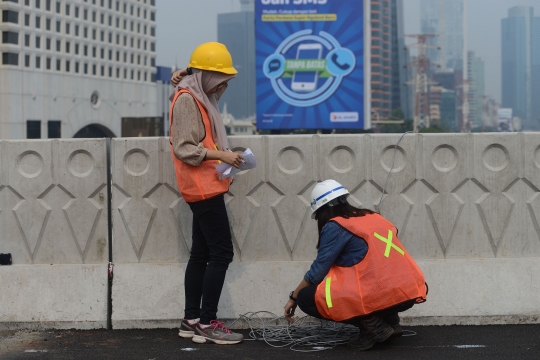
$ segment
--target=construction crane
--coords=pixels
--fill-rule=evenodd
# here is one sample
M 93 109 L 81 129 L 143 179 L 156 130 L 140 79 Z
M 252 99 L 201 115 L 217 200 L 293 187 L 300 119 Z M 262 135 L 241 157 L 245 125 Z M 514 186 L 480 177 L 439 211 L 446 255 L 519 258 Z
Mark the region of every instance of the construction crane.
M 417 69 L 415 79 L 406 84 L 415 86 L 414 124 L 413 130 L 416 132 L 424 128 L 430 127 L 429 87 L 430 85 L 434 85 L 438 84 L 430 80 L 430 76 L 428 71 L 430 67 L 440 67 L 439 65 L 430 61 L 427 56 L 427 48 L 438 48 L 435 46 L 427 44 L 428 39 L 437 37 L 439 35 L 433 34 L 417 34 L 415 35 L 405 35 L 408 37 L 417 39 L 417 43 L 407 46 L 410 48 L 414 48 L 418 49 L 418 55 L 416 60 L 404 66 L 407 67 L 413 66 Z

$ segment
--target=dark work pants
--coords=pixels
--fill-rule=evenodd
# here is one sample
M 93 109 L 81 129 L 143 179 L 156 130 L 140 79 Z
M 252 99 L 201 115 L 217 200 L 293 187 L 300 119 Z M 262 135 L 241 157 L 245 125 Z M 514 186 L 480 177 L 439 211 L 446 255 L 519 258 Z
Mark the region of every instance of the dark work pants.
M 188 204 L 193 212 L 193 226 L 191 255 L 185 273 L 185 319 L 192 319 L 200 318 L 201 324 L 209 324 L 211 320 L 215 320 L 219 301 L 228 265 L 232 262 L 234 254 L 228 218 L 223 194 L 209 199 Z
M 298 307 L 305 313 L 309 315 L 320 319 L 331 320 L 323 317 L 318 311 L 315 301 L 315 295 L 317 287 L 316 285 L 310 285 L 300 291 L 298 295 Z M 350 325 L 361 326 L 361 321 L 367 319 L 373 315 L 379 316 L 383 319 L 391 319 L 393 320 L 398 313 L 408 310 L 416 303 L 413 299 L 412 301 L 394 306 L 390 308 L 379 311 L 369 315 L 357 317 L 343 321 L 342 322 Z

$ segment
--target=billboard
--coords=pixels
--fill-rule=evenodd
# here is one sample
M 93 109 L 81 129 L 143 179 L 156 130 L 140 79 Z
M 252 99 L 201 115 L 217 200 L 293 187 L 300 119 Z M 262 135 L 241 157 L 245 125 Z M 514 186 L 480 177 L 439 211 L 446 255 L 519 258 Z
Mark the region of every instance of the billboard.
M 501 108 L 499 109 L 498 110 L 498 131 L 501 132 L 513 132 L 513 125 L 512 116 L 513 110 L 510 108 Z
M 256 59 L 257 97 L 257 129 L 370 129 L 370 111 L 369 46 L 365 47 L 365 43 L 369 44 L 369 21 L 364 20 L 369 14 L 369 0 L 256 0 Z

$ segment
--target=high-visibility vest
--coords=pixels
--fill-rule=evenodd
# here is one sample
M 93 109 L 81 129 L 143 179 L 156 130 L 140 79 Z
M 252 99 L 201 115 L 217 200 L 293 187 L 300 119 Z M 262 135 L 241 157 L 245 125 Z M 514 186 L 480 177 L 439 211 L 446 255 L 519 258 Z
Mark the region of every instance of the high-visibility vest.
M 427 289 L 423 274 L 415 262 L 402 245 L 397 237 L 397 230 L 395 226 L 379 214 L 370 214 L 360 217 L 351 217 L 347 219 L 339 217 L 332 220 L 351 233 L 365 240 L 368 246 L 368 250 L 364 259 L 355 265 L 348 267 L 342 267 L 334 264 L 325 278 L 318 286 L 315 296 L 315 300 L 318 311 L 323 317 L 337 321 L 341 321 L 365 315 L 413 300 L 418 303 L 426 301 Z
M 229 188 L 229 179 L 220 180 L 215 167 L 220 162 L 216 160 L 203 160 L 199 166 L 192 166 L 182 161 L 175 156 L 173 147 L 171 142 L 171 150 L 172 158 L 174 163 L 178 187 L 182 196 L 186 202 L 197 202 L 228 192 Z M 216 151 L 217 147 L 214 141 L 211 123 L 207 111 L 197 99 L 187 89 L 181 89 L 175 96 L 172 102 L 170 110 L 170 135 L 172 138 L 173 130 L 173 110 L 176 101 L 181 94 L 188 93 L 194 98 L 201 113 L 206 135 L 202 141 L 204 148 Z

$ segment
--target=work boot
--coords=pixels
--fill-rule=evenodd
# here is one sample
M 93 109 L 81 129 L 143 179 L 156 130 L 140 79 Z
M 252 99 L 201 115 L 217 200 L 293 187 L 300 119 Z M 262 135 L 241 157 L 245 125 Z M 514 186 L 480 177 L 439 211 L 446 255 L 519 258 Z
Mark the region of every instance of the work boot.
M 349 348 L 363 351 L 369 349 L 379 342 L 383 342 L 393 335 L 394 329 L 389 325 L 383 321 L 381 317 L 374 315 L 372 315 L 361 321 L 361 331 L 358 339 L 352 340 L 348 343 Z
M 384 318 L 382 319 L 395 330 L 394 331 L 393 335 L 386 341 L 391 341 L 403 335 L 403 330 L 400 324 L 400 319 L 399 315 L 396 313 L 391 315 Z

